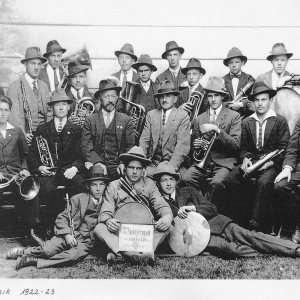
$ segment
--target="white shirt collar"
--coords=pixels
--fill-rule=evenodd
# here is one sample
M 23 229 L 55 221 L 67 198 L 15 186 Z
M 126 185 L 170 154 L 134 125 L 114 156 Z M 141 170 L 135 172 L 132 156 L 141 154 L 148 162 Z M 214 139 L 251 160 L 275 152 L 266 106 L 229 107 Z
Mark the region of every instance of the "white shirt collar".
M 102 196 L 98 199 L 100 200 L 98 200 L 91 196 L 91 198 L 95 205 L 97 205 L 101 203 L 102 201 Z
M 216 116 L 217 118 L 219 114 L 223 106 L 224 105 L 220 105 L 220 107 L 219 108 L 215 110 L 216 112 Z M 213 115 L 213 112 L 214 110 L 210 107 L 210 115 Z
M 11 129 L 13 129 L 15 127 L 12 125 L 8 122 L 7 121 L 6 128 L 4 130 L 0 130 L 2 134 L 2 135 L 4 138 L 5 140 L 6 136 L 6 130 Z
M 191 92 L 194 92 L 198 87 L 200 83 L 200 81 L 192 87 L 190 85 L 189 88 L 190 88 Z
M 71 87 L 70 91 L 71 91 L 75 98 L 78 100 L 77 95 L 77 90 L 75 88 Z M 82 99 L 84 91 L 84 87 L 83 86 L 81 89 L 79 89 L 80 96 Z
M 33 81 L 37 82 L 36 83 L 36 88 L 39 89 L 37 81 L 37 77 L 36 79 L 33 79 L 33 78 L 29 76 L 27 72 L 25 72 L 25 78 L 26 80 L 29 84 L 32 90 L 33 88 Z
M 263 120 L 264 121 L 269 118 L 272 117 L 277 117 L 277 114 L 271 109 L 269 109 L 269 110 L 265 116 Z M 256 113 L 253 113 L 253 114 L 249 116 L 253 118 L 257 121 L 260 122 L 260 121 Z
M 171 73 L 175 73 L 176 75 L 177 76 L 180 69 L 180 66 L 179 66 L 174 70 L 172 70 L 169 66 L 169 69 Z
M 238 72 L 240 73 L 234 74 L 230 72 L 229 71 L 229 75 L 241 75 L 242 71 Z
M 278 80 L 282 78 L 285 72 L 285 71 L 280 75 L 277 74 L 274 70 L 273 68 L 272 73 L 272 88 L 275 90 L 277 90 L 277 86 Z

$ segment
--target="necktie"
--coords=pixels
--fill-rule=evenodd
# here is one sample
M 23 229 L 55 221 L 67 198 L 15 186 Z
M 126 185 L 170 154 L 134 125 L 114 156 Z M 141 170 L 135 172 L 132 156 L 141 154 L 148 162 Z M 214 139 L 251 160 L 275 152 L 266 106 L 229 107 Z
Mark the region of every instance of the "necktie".
M 59 134 L 61 132 L 63 128 L 62 120 L 60 117 L 58 126 L 57 131 Z
M 108 113 L 106 113 L 105 116 L 106 116 L 105 123 L 106 128 L 108 128 L 110 124 L 110 117 Z
M 167 111 L 163 110 L 163 114 L 162 123 L 164 127 L 166 124 L 166 112 Z
M 177 73 L 175 72 L 171 72 L 172 77 L 172 81 L 175 82 L 177 77 Z
M 55 88 L 56 90 L 59 84 L 58 78 L 57 75 L 56 68 L 53 68 L 54 74 L 54 82 Z
M 37 98 L 38 96 L 38 90 L 36 85 L 36 81 L 34 80 L 32 84 L 33 84 L 33 91 L 35 94 Z
M 170 194 L 169 199 L 170 200 L 168 201 L 173 202 L 175 201 Z
M 127 72 L 124 72 L 124 75 L 122 85 L 122 89 L 124 89 L 126 81 L 127 81 Z
M 258 150 L 261 151 L 263 150 L 262 139 L 262 127 L 265 122 L 267 119 L 265 119 L 262 123 L 258 122 L 259 124 L 259 129 L 258 144 Z
M 233 80 L 231 79 L 235 78 L 239 79 L 241 75 L 239 74 L 230 74 L 230 79 Z
M 211 123 L 215 123 L 217 116 L 216 117 L 216 112 L 217 111 L 213 110 L 213 115 L 211 117 Z
M 192 93 L 192 88 L 193 87 L 189 86 L 189 99 Z
M 77 90 L 77 99 L 80 100 L 81 99 L 80 92 L 81 91 Z

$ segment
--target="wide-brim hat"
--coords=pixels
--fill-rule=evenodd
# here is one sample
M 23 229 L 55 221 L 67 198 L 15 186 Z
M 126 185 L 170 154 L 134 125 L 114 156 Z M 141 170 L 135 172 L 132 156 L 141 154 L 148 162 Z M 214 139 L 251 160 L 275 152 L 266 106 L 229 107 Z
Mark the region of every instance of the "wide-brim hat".
M 162 58 L 165 59 L 167 58 L 168 51 L 169 52 L 173 50 L 177 50 L 182 54 L 183 54 L 185 50 L 184 49 L 184 48 L 178 46 L 178 45 L 175 41 L 171 41 L 166 44 L 166 49 L 164 53 L 162 54 Z
M 187 81 L 183 81 L 179 86 L 179 91 L 181 91 L 187 88 L 189 85 L 188 81 L 186 80 Z
M 236 47 L 232 47 L 234 48 L 230 49 L 227 55 L 227 58 L 223 60 L 223 64 L 226 66 L 228 66 L 228 63 L 230 59 L 237 57 L 242 58 L 240 59 L 244 61 L 244 65 L 247 61 L 247 57 L 246 56 L 242 54 L 241 50 Z
M 23 63 L 31 59 L 40 59 L 42 62 L 43 65 L 46 61 L 47 63 L 47 59 L 42 56 L 41 52 L 39 47 L 30 47 L 26 49 L 26 51 L 25 58 L 20 61 L 22 62 L 20 63 L 25 64 Z
M 135 146 L 129 150 L 128 153 L 121 154 L 119 158 L 121 162 L 128 162 L 134 160 L 140 161 L 142 164 L 147 165 L 151 164 L 151 160 L 146 158 L 146 157 L 142 148 L 142 147 Z
M 110 178 L 105 175 L 104 176 L 104 171 L 102 167 L 100 165 L 97 165 L 90 167 L 88 170 L 87 178 L 84 180 L 82 181 L 87 183 L 89 182 L 97 180 L 110 181 Z
M 66 49 L 62 48 L 56 40 L 51 40 L 53 41 L 49 41 L 46 48 L 46 53 L 43 54 L 43 56 L 47 58 L 51 53 L 58 51 L 62 51 L 62 53 L 65 53 L 66 51 Z
M 118 85 L 117 86 L 117 82 L 110 79 L 104 79 L 100 81 L 99 86 L 99 90 L 95 92 L 94 97 L 97 99 L 99 99 L 101 93 L 110 90 L 116 90 L 118 94 L 119 94 L 122 89 L 123 88 Z
M 174 84 L 171 80 L 164 80 L 166 81 L 161 81 L 160 84 L 158 91 L 158 92 L 153 96 L 158 97 L 165 94 L 175 94 L 173 95 L 178 96 L 179 94 L 179 92 L 175 89 Z
M 269 88 L 264 82 L 256 82 L 253 88 L 252 94 L 248 96 L 248 99 L 252 101 L 254 101 L 255 97 L 260 94 L 264 93 L 268 93 L 271 99 L 272 98 L 277 94 L 277 91 Z
M 179 175 L 175 170 L 175 169 L 171 164 L 171 163 L 167 161 L 162 161 L 164 162 L 159 163 L 154 172 L 153 177 L 154 180 L 157 181 L 161 178 L 162 175 L 166 174 L 171 176 L 175 178 L 176 181 L 180 180 L 179 179 Z
M 187 71 L 191 69 L 198 69 L 204 76 L 206 73 L 206 71 L 203 67 L 202 69 L 201 63 L 198 59 L 194 58 L 191 58 L 188 63 L 186 67 L 181 70 L 181 71 L 185 76 L 187 72 Z
M 277 43 L 272 47 L 272 51 L 271 49 L 270 54 L 266 59 L 270 61 L 272 60 L 274 56 L 282 55 L 286 55 L 288 58 L 288 59 L 293 56 L 293 53 L 288 53 L 286 47 L 285 49 L 285 45 L 282 43 Z
M 146 65 L 151 68 L 151 70 L 155 72 L 156 70 L 157 72 L 157 68 L 153 65 L 152 60 L 148 54 L 142 54 L 139 58 L 137 62 L 132 65 L 132 69 L 133 68 L 137 71 L 140 66 Z
M 218 93 L 224 96 L 227 96 L 228 94 L 225 84 L 225 82 L 223 78 L 222 77 L 212 76 L 211 76 L 208 81 L 207 86 L 204 88 L 203 89 L 209 92 L 211 91 L 214 92 Z
M 134 50 L 132 45 L 128 43 L 127 43 L 122 46 L 121 50 L 119 50 L 115 51 L 115 55 L 118 57 L 119 57 L 119 55 L 123 53 L 126 54 L 130 55 L 135 61 L 137 61 L 137 57 L 134 53 Z
M 82 72 L 86 72 L 89 68 L 89 66 L 85 65 L 81 65 L 80 63 L 70 62 L 68 65 L 68 73 L 69 73 L 66 77 L 70 78 L 71 77 L 77 74 Z
M 49 102 L 46 104 L 50 105 L 54 104 L 58 102 L 66 101 L 69 105 L 70 104 L 74 101 L 73 100 L 69 98 L 65 92 L 65 90 L 61 88 L 62 89 L 54 90 L 53 92 Z

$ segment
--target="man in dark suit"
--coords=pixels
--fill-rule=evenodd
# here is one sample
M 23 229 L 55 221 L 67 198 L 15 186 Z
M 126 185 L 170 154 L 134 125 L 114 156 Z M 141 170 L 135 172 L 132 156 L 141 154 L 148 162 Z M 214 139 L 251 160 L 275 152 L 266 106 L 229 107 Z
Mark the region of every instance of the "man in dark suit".
M 62 54 L 66 52 L 66 49 L 62 48 L 56 40 L 51 40 L 53 41 L 49 41 L 46 48 L 46 53 L 42 55 L 48 60 L 48 64 L 42 69 L 39 75 L 39 79 L 46 83 L 48 87 L 50 93 L 51 93 L 56 89 L 57 89 L 60 82 L 63 78 L 64 73 L 61 62 L 62 58 Z
M 183 173 L 186 167 L 184 163 L 190 149 L 190 123 L 188 114 L 183 110 L 174 107 L 179 93 L 175 88 L 173 82 L 168 80 L 162 82 L 155 97 L 158 97 L 161 108 L 150 111 L 147 115 L 144 128 L 139 142 L 139 146 L 142 147 L 144 152 L 152 162 L 147 168 L 148 177 L 152 175 L 154 170 L 159 163 L 165 160 L 169 161 L 173 165 L 175 169 Z
M 193 187 L 176 188 L 179 175 L 168 162 L 162 162 L 157 168 L 153 176 L 156 181 L 159 188 L 166 201 L 170 206 L 172 210 L 174 219 L 177 216 L 184 219 L 188 216 L 189 212 L 193 211 L 199 213 L 207 219 L 210 229 L 211 236 L 208 244 L 204 251 L 207 251 L 216 256 L 227 259 L 253 257 L 260 255 L 260 253 L 274 254 L 283 256 L 296 257 L 300 257 L 300 251 L 299 246 L 289 241 L 258 232 L 250 231 L 239 226 L 227 217 L 218 213 L 217 208 Z
M 120 154 L 124 153 L 133 147 L 135 143 L 134 128 L 130 117 L 122 113 L 116 112 L 115 108 L 119 93 L 122 88 L 118 86 L 112 80 L 101 80 L 99 84 L 99 89 L 95 94 L 95 98 L 100 99 L 102 108 L 100 111 L 88 117 L 85 122 L 82 130 L 81 147 L 81 152 L 87 167 L 97 164 L 100 164 L 111 179 L 114 180 L 118 178 L 120 174 L 123 174 L 124 169 L 124 165 L 119 159 Z
M 257 112 L 244 120 L 242 126 L 242 138 L 241 143 L 240 160 L 244 163 L 234 168 L 226 180 L 225 184 L 230 196 L 230 205 L 238 203 L 242 206 L 241 195 L 246 196 L 246 186 L 249 185 L 249 180 L 244 180 L 240 174 L 241 170 L 245 170 L 259 160 L 262 156 L 267 154 L 276 150 L 285 150 L 287 146 L 290 136 L 287 120 L 270 109 L 272 98 L 276 95 L 276 91 L 269 88 L 262 82 L 257 82 L 254 87 L 253 92 L 249 97 L 249 100 L 253 101 Z M 272 189 L 273 191 L 274 181 L 282 165 L 284 156 L 282 153 L 271 160 L 264 163 L 251 177 L 257 178 L 257 183 L 251 219 L 248 227 L 253 230 L 262 230 L 262 226 L 267 224 L 267 215 L 270 204 Z
M 70 100 L 63 89 L 59 89 L 54 91 L 49 104 L 53 110 L 54 118 L 49 122 L 38 127 L 30 151 L 28 160 L 31 172 L 39 175 L 41 187 L 39 199 L 45 201 L 47 206 L 46 218 L 46 222 L 48 226 L 48 235 L 52 234 L 54 222 L 58 214 L 62 211 L 63 205 L 57 191 L 57 185 L 65 185 L 70 196 L 85 191 L 85 187 L 82 183 L 83 179 L 79 172 L 83 170 L 83 163 L 80 154 L 80 146 L 81 128 L 67 120 L 68 111 L 73 100 Z M 45 139 L 49 149 L 48 154 L 44 149 L 43 142 L 41 138 Z
M 170 67 L 158 76 L 157 77 L 155 83 L 159 86 L 161 82 L 167 80 L 171 80 L 173 83 L 176 90 L 178 91 L 181 83 L 187 80 L 185 75 L 181 72 L 180 61 L 181 57 L 184 52 L 184 48 L 178 46 L 178 45 L 175 41 L 171 41 L 166 44 L 166 48 L 164 54 L 163 52 L 162 57 L 163 59 L 167 59 Z
M 225 81 L 225 85 L 228 91 L 229 95 L 227 100 L 230 101 L 225 105 L 238 112 L 243 116 L 247 116 L 249 113 L 254 112 L 254 107 L 253 102 L 246 98 L 241 101 L 232 102 L 236 97 L 246 85 L 247 83 L 249 87 L 245 93 L 241 95 L 244 96 L 242 97 L 249 96 L 251 92 L 251 88 L 254 83 L 254 78 L 250 75 L 242 72 L 242 67 L 247 63 L 247 57 L 243 55 L 239 48 L 233 47 L 228 53 L 227 58 L 223 60 L 223 64 L 229 68 L 230 72 L 223 77 Z
M 183 176 L 181 183 L 184 185 L 191 185 L 204 192 L 208 192 L 207 197 L 214 203 L 219 206 L 221 200 L 219 196 L 224 190 L 223 182 L 232 169 L 237 161 L 238 152 L 240 147 L 241 131 L 241 119 L 239 114 L 225 107 L 222 102 L 228 94 L 224 88 L 224 79 L 220 77 L 210 77 L 206 88 L 207 96 L 210 106 L 209 110 L 198 116 L 194 123 L 194 128 L 192 137 L 194 150 L 202 153 L 206 153 L 209 142 L 214 134 L 216 138 L 209 153 L 207 161 L 200 169 L 196 162 Z M 208 186 L 207 184 L 207 178 L 212 178 Z M 203 160 L 204 156 L 200 155 L 199 160 Z

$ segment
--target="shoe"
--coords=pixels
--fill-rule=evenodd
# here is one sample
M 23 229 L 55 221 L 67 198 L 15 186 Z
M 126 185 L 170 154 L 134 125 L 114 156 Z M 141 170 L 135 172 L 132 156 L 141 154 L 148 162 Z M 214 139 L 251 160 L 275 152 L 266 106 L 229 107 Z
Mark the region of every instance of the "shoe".
M 30 266 L 37 266 L 37 257 L 35 257 L 31 255 L 24 255 L 26 256 L 18 257 L 15 269 L 18 270 L 25 267 Z
M 300 244 L 300 229 L 297 227 L 296 226 L 294 233 L 292 237 L 292 242 L 294 242 L 296 244 Z
M 10 249 L 6 254 L 6 259 L 17 259 L 17 258 L 22 256 L 24 254 L 24 250 L 27 248 L 24 247 L 17 247 Z
M 37 246 L 44 246 L 42 245 L 46 242 L 38 236 L 35 232 L 33 228 L 31 228 L 30 231 L 30 236 L 33 241 L 34 241 Z
M 109 253 L 107 256 L 107 262 L 109 266 L 115 265 L 116 263 L 116 255 L 113 253 Z

